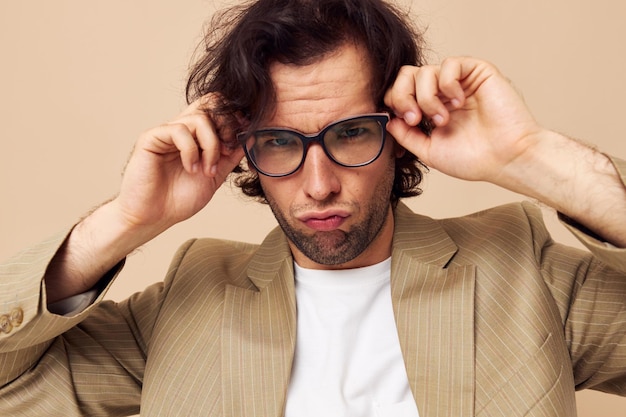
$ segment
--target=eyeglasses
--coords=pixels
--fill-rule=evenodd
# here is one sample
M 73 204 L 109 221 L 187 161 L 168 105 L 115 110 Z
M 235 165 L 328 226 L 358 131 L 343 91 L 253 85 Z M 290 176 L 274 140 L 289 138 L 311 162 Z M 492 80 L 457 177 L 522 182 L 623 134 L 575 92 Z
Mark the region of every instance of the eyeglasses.
M 272 177 L 280 177 L 292 174 L 298 170 L 304 162 L 310 143 L 319 143 L 328 157 L 340 166 L 349 167 L 358 167 L 368 165 L 377 159 L 380 155 L 384 146 L 386 135 L 386 126 L 390 118 L 388 113 L 371 113 L 347 118 L 336 121 L 328 125 L 317 134 L 306 134 L 286 128 L 265 128 L 252 132 L 241 132 L 236 136 L 243 147 L 248 160 L 257 171 L 264 175 Z

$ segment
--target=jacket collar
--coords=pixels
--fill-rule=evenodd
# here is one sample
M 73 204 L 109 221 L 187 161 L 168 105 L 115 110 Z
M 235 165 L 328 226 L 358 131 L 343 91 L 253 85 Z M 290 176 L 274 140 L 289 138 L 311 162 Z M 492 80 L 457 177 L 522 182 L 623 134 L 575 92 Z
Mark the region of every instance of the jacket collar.
M 248 277 L 260 292 L 270 285 L 276 278 L 282 278 L 281 272 L 286 266 L 291 277 L 287 279 L 293 280 L 293 261 L 291 252 L 286 237 L 280 228 L 276 226 L 266 237 L 253 257 L 248 267 Z
M 412 261 L 435 266 L 445 267 L 456 253 L 458 249 L 457 246 L 437 221 L 425 216 L 416 214 L 403 203 L 399 203 L 394 212 L 393 254 L 392 258 L 405 257 L 409 257 Z

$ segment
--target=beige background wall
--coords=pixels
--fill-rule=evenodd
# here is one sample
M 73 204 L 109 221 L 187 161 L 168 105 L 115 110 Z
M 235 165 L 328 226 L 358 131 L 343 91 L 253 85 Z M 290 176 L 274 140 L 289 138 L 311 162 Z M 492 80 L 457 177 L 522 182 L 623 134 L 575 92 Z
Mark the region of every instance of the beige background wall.
M 80 215 L 116 192 L 124 162 L 138 133 L 175 116 L 185 106 L 182 94 L 187 64 L 199 37 L 201 27 L 216 5 L 224 5 L 224 1 L 192 0 L 185 1 L 125 0 L 90 1 L 78 0 L 0 1 L 0 259 L 75 222 Z M 603 150 L 626 157 L 626 59 L 624 44 L 626 37 L 626 5 L 623 1 L 541 0 L 414 0 L 410 7 L 423 26 L 427 26 L 432 62 L 448 55 L 472 55 L 492 60 L 513 80 L 542 124 L 596 144 Z M 187 237 L 206 235 L 257 241 L 275 224 L 267 208 L 244 200 L 236 190 L 224 188 L 210 205 L 192 220 L 177 226 L 133 255 L 124 275 L 109 296 L 117 300 L 162 277 L 172 251 Z M 425 196 L 409 201 L 412 208 L 436 217 L 456 215 L 521 198 L 488 185 L 455 181 L 433 173 L 427 179 Z M 626 416 L 626 399 L 585 391 L 579 395 L 580 416 Z M 554 221 L 554 214 L 547 213 L 548 222 L 560 240 L 576 244 Z

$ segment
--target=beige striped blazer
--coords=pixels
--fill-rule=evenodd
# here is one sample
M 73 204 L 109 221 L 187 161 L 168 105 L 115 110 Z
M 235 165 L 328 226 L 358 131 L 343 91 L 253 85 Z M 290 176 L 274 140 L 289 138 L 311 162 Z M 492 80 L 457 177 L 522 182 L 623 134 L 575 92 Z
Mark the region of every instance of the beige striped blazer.
M 0 267 L 0 314 L 23 311 L 22 321 L 0 333 L 0 416 L 119 416 L 141 412 L 141 416 L 282 416 L 295 345 L 296 313 L 292 260 L 285 236 L 275 229 L 261 245 L 206 239 L 188 241 L 175 256 L 166 279 L 121 303 L 100 300 L 76 317 L 59 317 L 47 312 L 41 282 L 48 261 L 63 240 L 63 236 L 27 251 Z M 626 395 L 626 252 L 606 246 L 576 231 L 593 254 L 552 243 L 543 225 L 540 211 L 529 203 L 508 205 L 458 219 L 436 220 L 414 214 L 401 203 L 395 211 L 396 227 L 393 244 L 391 286 L 396 322 L 411 389 L 422 417 L 479 416 L 576 416 L 574 389 L 590 388 Z

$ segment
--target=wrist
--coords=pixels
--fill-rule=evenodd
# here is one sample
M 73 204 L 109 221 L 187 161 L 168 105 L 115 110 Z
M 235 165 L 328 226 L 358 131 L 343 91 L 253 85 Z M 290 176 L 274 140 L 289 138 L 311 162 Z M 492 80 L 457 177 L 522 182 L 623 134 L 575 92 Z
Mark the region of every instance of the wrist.
M 45 280 L 47 299 L 48 304 L 89 290 L 95 286 L 105 274 L 137 248 L 152 238 L 152 233 L 146 229 L 126 221 L 119 209 L 116 200 L 111 200 L 101 206 L 77 223 L 52 260 L 46 272 Z
M 580 201 L 576 201 L 578 196 L 589 184 L 589 179 L 581 169 L 590 165 L 595 165 L 594 158 L 594 151 L 590 148 L 558 133 L 546 130 L 541 130 L 525 140 L 528 144 L 518 156 L 503 168 L 496 184 L 517 193 L 522 194 L 537 200 L 571 216 L 571 209 L 574 202 L 580 208 Z
M 589 146 L 554 132 L 544 131 L 534 141 L 535 145 L 502 172 L 506 172 L 503 187 L 535 199 L 574 220 L 605 240 L 622 247 L 626 244 L 626 229 L 621 227 L 626 217 L 626 189 L 616 168 L 608 157 Z

